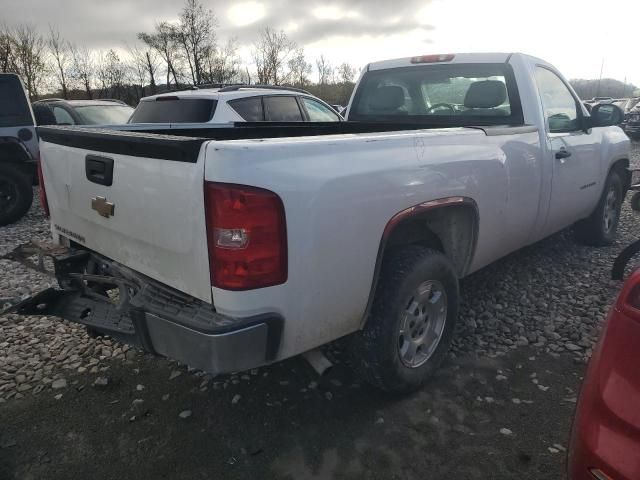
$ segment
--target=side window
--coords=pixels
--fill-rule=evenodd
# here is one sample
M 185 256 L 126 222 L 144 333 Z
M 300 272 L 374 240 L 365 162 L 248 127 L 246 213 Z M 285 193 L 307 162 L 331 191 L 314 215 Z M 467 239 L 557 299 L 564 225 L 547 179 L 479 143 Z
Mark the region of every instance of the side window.
M 315 100 L 304 97 L 300 97 L 307 111 L 311 122 L 332 122 L 341 121 L 338 115 L 327 107 L 323 105 L 319 102 Z
M 255 122 L 264 121 L 264 117 L 261 97 L 257 96 L 249 97 L 229 101 L 228 103 L 246 122 Z
M 562 80 L 554 72 L 542 67 L 537 67 L 535 76 L 544 111 L 549 127 L 549 131 L 553 133 L 574 131 L 579 129 L 578 112 L 576 100 Z
M 75 122 L 69 113 L 62 107 L 54 106 L 53 108 L 53 112 L 56 119 L 56 123 L 59 125 L 75 125 Z
M 263 97 L 265 112 L 265 117 L 267 121 L 292 122 L 299 122 L 304 121 L 299 107 L 296 98 L 292 96 L 288 96 L 280 95 L 281 96 Z

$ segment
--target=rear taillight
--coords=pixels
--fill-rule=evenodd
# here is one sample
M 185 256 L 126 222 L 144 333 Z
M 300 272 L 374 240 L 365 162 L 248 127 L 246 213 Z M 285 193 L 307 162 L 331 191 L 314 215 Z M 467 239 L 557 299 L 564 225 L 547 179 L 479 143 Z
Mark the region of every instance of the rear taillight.
M 637 310 L 640 312 L 640 285 L 636 285 L 635 287 L 630 290 L 625 301 L 625 303 L 627 306 Z
M 640 321 L 640 268 L 637 269 L 628 277 L 623 286 L 617 302 L 616 308 L 619 310 L 624 312 L 629 317 Z
M 39 188 L 40 197 L 40 201 L 43 211 L 48 218 L 50 215 L 49 207 L 46 192 L 43 175 L 42 168 L 42 159 L 40 158 L 37 162 L 37 172 Z
M 211 282 L 213 286 L 228 290 L 248 290 L 282 284 L 287 280 L 287 258 L 286 225 L 284 209 L 281 199 L 273 192 L 258 188 L 241 185 L 205 182 L 205 207 L 209 253 Z

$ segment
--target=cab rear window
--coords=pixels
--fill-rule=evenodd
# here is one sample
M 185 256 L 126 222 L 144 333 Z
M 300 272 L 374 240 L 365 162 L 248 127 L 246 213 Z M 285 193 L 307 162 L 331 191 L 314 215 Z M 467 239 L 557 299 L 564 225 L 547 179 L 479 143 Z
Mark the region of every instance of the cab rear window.
M 388 122 L 421 123 L 446 126 L 485 125 L 499 124 L 508 125 L 521 125 L 523 121 L 520 101 L 512 69 L 508 64 L 453 64 L 403 67 L 366 72 L 360 83 L 349 114 L 349 120 L 375 122 Z
M 217 100 L 205 99 L 198 99 L 182 98 L 177 97 L 159 97 L 155 99 L 141 101 L 138 105 L 128 123 L 204 123 L 211 120 L 215 111 L 217 104 Z

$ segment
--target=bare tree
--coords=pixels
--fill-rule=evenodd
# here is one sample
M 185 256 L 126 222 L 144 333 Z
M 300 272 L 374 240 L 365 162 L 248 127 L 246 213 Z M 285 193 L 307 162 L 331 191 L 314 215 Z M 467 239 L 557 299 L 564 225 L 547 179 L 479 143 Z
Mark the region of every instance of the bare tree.
M 158 54 L 149 48 L 143 49 L 135 46 L 129 49 L 131 60 L 130 68 L 132 76 L 137 82 L 140 89 L 139 96 L 145 96 L 145 86 L 148 82 L 151 94 L 155 94 L 157 90 L 155 78 L 159 67 Z
M 312 64 L 306 61 L 304 50 L 301 46 L 300 48 L 296 49 L 292 57 L 289 59 L 288 64 L 290 75 L 289 79 L 292 85 L 299 87 L 303 87 L 310 83 L 309 77 L 312 71 Z
M 12 32 L 7 28 L 0 25 L 0 72 L 14 72 L 18 69 L 15 65 L 14 50 L 15 41 L 13 39 Z
M 18 72 L 22 77 L 31 98 L 34 99 L 38 97 L 38 90 L 44 81 L 47 70 L 47 65 L 45 60 L 46 50 L 46 43 L 42 36 L 38 33 L 35 27 L 31 25 L 19 25 L 14 30 L 13 35 L 15 63 Z
M 284 31 L 277 32 L 266 26 L 259 39 L 254 45 L 253 55 L 257 70 L 258 82 L 265 84 L 271 83 L 277 85 L 286 82 L 287 78 L 284 69 L 288 62 L 289 57 L 296 48 L 295 43 L 290 40 Z
M 171 76 L 176 86 L 178 83 L 178 77 L 177 66 L 179 62 L 179 58 L 178 45 L 176 37 L 175 27 L 167 22 L 161 22 L 155 25 L 155 32 L 150 34 L 142 32 L 138 34 L 138 39 L 145 43 L 148 47 L 156 52 L 164 62 L 166 66 L 166 83 L 169 87 Z
M 318 73 L 318 85 L 325 85 L 329 84 L 333 74 L 333 70 L 334 70 L 332 66 L 324 55 L 321 55 L 316 61 L 316 66 Z
M 72 61 L 71 78 L 80 84 L 81 88 L 85 90 L 88 99 L 93 99 L 92 86 L 96 70 L 95 61 L 91 52 L 85 47 L 79 48 L 71 44 L 70 48 Z
M 68 94 L 67 76 L 71 60 L 70 48 L 67 42 L 61 38 L 59 31 L 51 26 L 49 26 L 49 37 L 47 43 L 54 62 L 54 71 L 63 94 L 63 98 L 68 99 Z
M 126 67 L 114 50 L 111 49 L 101 56 L 100 62 L 97 71 L 97 76 L 103 93 L 106 97 L 113 98 L 120 98 L 124 96 L 124 88 L 127 78 L 127 71 Z
M 217 25 L 217 21 L 212 11 L 205 8 L 199 0 L 186 0 L 185 5 L 180 15 L 179 25 L 175 28 L 177 37 L 189 66 L 193 83 L 198 84 L 202 83 L 203 75 L 205 64 L 205 60 L 215 49 L 215 29 Z
M 357 69 L 351 65 L 347 63 L 343 63 L 337 68 L 338 81 L 342 84 L 346 84 L 353 83 L 355 77 L 357 73 Z
M 237 38 L 232 38 L 227 41 L 223 47 L 212 49 L 205 59 L 206 72 L 203 72 L 203 78 L 206 82 L 215 83 L 230 83 L 239 79 L 242 74 L 241 69 L 241 60 L 237 53 L 238 47 L 238 42 Z

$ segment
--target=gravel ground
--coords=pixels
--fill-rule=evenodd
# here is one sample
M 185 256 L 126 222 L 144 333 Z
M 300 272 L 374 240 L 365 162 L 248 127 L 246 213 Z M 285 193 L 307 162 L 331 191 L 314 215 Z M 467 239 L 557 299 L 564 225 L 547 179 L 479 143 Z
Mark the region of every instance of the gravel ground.
M 499 360 L 515 371 L 523 351 L 528 357 L 543 356 L 577 366 L 571 372 L 573 380 L 566 383 L 567 395 L 575 397 L 575 385 L 597 337 L 602 320 L 617 292 L 619 284 L 609 279 L 612 262 L 621 249 L 636 239 L 640 228 L 640 216 L 631 211 L 627 200 L 624 204 L 617 242 L 612 246 L 598 249 L 577 245 L 572 239 L 572 231 L 566 231 L 513 254 L 464 280 L 462 286 L 463 301 L 458 334 L 451 354 L 453 366 L 473 359 L 477 363 Z M 22 317 L 7 315 L 0 318 L 0 404 L 0 408 L 19 408 L 20 401 L 30 406 L 38 404 L 40 398 L 59 399 L 71 389 L 94 383 L 97 389 L 113 380 L 113 371 L 140 371 L 145 364 L 169 370 L 174 379 L 178 374 L 194 379 L 200 386 L 192 390 L 242 391 L 240 385 L 247 379 L 262 378 L 275 370 L 290 368 L 291 377 L 280 382 L 291 382 L 299 365 L 291 362 L 238 376 L 219 378 L 214 382 L 201 372 L 193 372 L 162 359 L 152 359 L 107 338 L 90 338 L 82 327 L 50 317 Z M 0 259 L 0 306 L 51 285 L 55 280 L 13 261 Z M 33 239 L 45 240 L 49 239 L 49 227 L 35 201 L 30 214 L 18 223 L 0 229 L 0 256 L 12 250 L 15 246 Z M 640 143 L 633 146 L 633 164 L 640 167 Z M 231 397 L 232 404 L 240 402 L 244 392 Z M 185 419 L 190 417 L 191 410 L 181 411 Z M 498 401 L 509 404 L 510 399 L 502 397 Z

